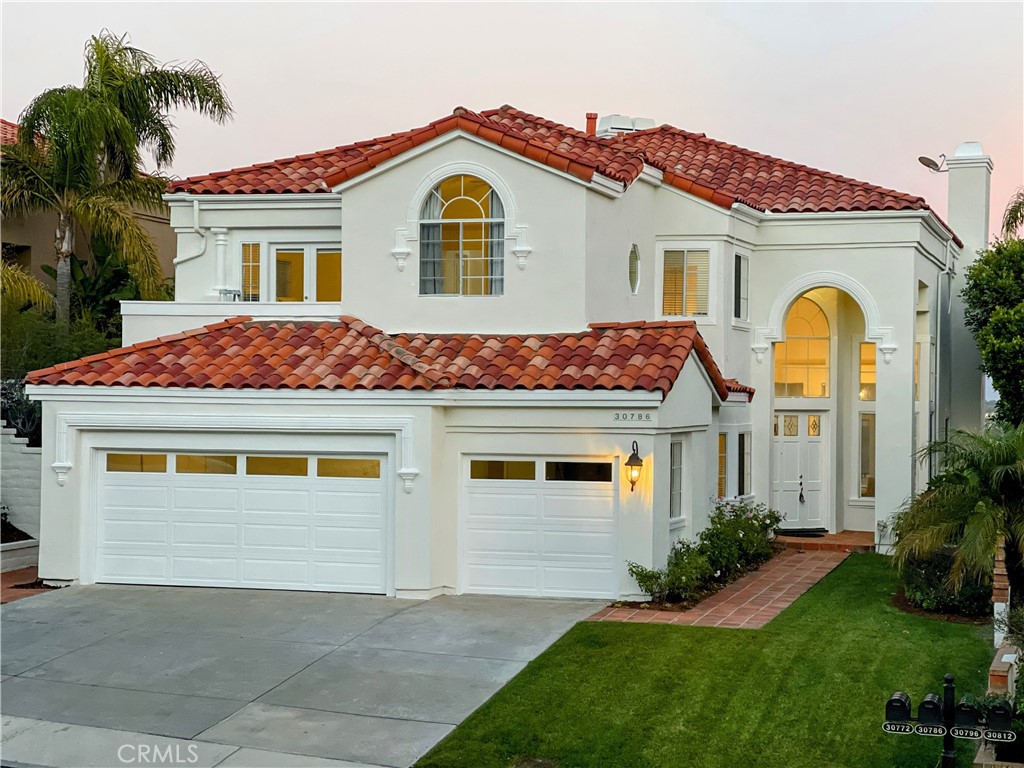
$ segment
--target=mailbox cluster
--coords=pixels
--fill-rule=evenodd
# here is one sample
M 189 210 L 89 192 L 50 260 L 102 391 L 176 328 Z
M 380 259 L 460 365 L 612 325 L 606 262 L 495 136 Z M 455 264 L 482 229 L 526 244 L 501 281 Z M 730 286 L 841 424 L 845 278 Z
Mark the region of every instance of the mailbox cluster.
M 896 692 L 886 701 L 884 730 L 889 733 L 941 736 L 950 735 L 956 738 L 978 740 L 984 738 L 994 742 L 1012 742 L 1017 736 L 1012 730 L 1013 713 L 1010 708 L 1001 703 L 990 708 L 986 718 L 983 722 L 978 708 L 965 697 L 954 707 L 951 726 L 947 725 L 947 716 L 941 698 L 935 694 L 927 694 L 918 706 L 916 718 L 912 716 L 911 698 L 904 692 Z

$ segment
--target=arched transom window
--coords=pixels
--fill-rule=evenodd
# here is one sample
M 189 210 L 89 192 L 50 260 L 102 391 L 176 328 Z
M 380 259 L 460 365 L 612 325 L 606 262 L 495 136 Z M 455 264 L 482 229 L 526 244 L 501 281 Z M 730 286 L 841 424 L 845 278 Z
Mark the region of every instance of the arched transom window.
M 823 398 L 829 396 L 830 373 L 830 331 L 827 317 L 818 304 L 805 297 L 800 297 L 792 306 L 787 315 L 785 326 L 786 340 L 774 344 L 775 373 L 774 378 L 774 395 L 782 397 L 810 397 Z
M 488 296 L 502 295 L 504 274 L 504 209 L 500 198 L 488 183 L 477 177 L 469 175 L 457 175 L 446 179 L 433 188 L 422 206 L 420 228 L 420 295 L 455 295 Z

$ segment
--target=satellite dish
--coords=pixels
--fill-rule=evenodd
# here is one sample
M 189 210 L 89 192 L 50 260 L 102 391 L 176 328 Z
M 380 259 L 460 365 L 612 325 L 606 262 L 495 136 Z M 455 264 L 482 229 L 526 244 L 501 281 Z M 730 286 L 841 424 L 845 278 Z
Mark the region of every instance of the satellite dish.
M 937 162 L 932 158 L 925 156 L 920 156 L 918 160 L 921 164 L 933 172 L 940 172 L 942 164 L 945 160 L 945 155 L 940 155 L 942 162 Z

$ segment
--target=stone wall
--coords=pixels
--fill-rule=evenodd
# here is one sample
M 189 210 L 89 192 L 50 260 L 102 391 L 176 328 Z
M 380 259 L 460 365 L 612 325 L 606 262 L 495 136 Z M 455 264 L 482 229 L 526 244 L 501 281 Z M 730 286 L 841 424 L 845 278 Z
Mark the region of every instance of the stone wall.
M 33 537 L 38 539 L 40 522 L 40 493 L 41 449 L 27 447 L 27 439 L 17 437 L 15 429 L 6 426 L 6 422 L 0 422 L 0 504 L 10 507 L 9 518 L 11 523 Z

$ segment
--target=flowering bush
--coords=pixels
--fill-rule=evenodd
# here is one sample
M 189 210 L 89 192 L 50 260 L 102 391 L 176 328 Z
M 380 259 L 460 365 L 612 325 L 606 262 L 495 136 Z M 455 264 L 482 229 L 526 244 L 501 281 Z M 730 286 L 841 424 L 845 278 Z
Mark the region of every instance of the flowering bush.
M 650 569 L 633 562 L 628 562 L 628 570 L 642 591 L 651 596 L 652 601 L 660 603 L 689 603 L 717 590 L 744 572 L 755 568 L 772 557 L 772 541 L 775 531 L 782 519 L 782 515 L 763 504 L 717 500 L 707 528 L 699 535 L 698 544 L 680 540 L 673 545 L 665 569 Z

